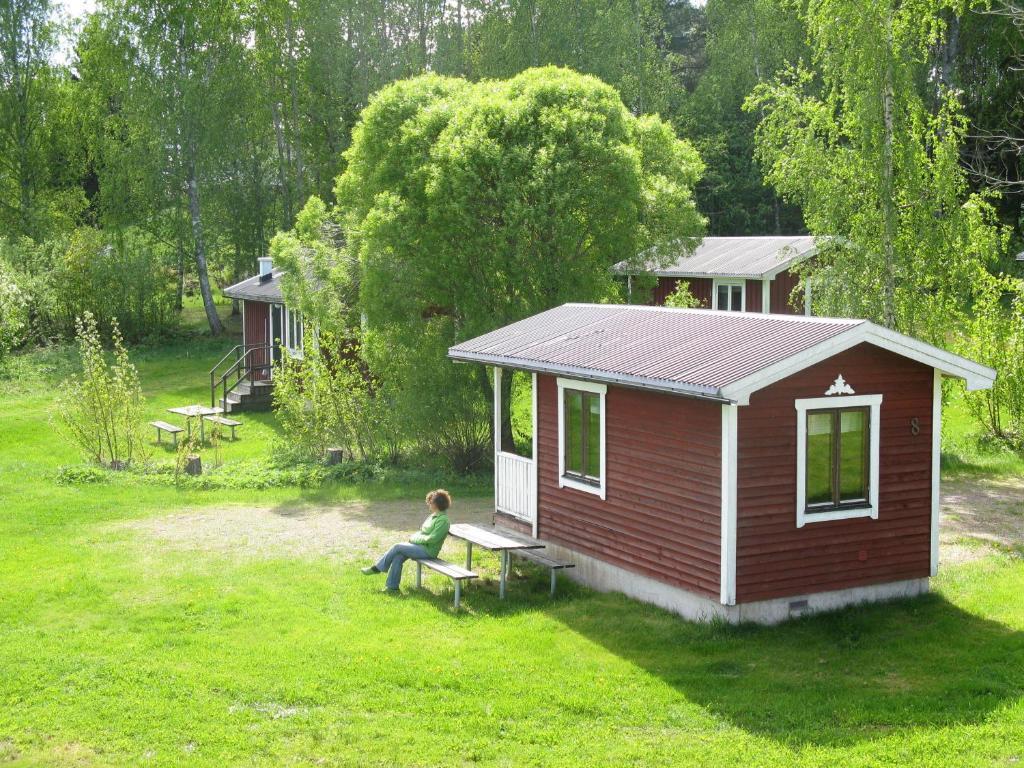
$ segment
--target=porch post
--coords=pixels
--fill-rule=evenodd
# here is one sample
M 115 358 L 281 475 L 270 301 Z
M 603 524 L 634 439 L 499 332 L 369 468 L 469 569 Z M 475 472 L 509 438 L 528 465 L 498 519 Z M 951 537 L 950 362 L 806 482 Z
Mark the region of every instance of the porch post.
M 531 375 L 532 397 L 532 445 L 531 454 L 532 464 L 530 468 L 532 483 L 532 492 L 530 500 L 532 507 L 532 538 L 538 538 L 539 506 L 539 484 L 538 461 L 538 402 L 537 373 L 533 371 Z
M 771 302 L 770 298 L 771 284 L 772 280 L 767 278 L 762 280 L 762 305 L 761 312 L 767 314 L 771 312 Z
M 493 425 L 494 459 L 494 500 L 495 512 L 498 508 L 499 494 L 499 480 L 498 476 L 499 456 L 501 445 L 501 388 L 503 369 L 495 365 L 494 370 L 493 393 L 494 402 Z

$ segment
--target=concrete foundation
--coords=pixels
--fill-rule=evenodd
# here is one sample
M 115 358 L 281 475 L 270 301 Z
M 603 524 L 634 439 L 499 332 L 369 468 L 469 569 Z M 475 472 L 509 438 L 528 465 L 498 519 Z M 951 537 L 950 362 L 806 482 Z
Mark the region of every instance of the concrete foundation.
M 708 621 L 717 618 L 733 623 L 750 622 L 769 625 L 807 614 L 833 610 L 850 605 L 916 596 L 929 592 L 929 581 L 927 577 L 816 593 L 802 594 L 729 606 L 722 605 L 717 599 L 674 587 L 557 544 L 546 542 L 545 553 L 556 559 L 574 562 L 577 567 L 563 571 L 566 576 L 598 591 L 619 592 L 641 601 L 653 604 L 695 621 Z

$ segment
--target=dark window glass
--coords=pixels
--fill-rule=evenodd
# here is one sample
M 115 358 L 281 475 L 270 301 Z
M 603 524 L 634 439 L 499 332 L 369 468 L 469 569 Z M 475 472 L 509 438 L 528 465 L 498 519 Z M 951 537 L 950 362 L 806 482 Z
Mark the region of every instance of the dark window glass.
M 564 389 L 564 470 L 566 475 L 597 485 L 600 481 L 600 437 L 601 402 L 599 394 L 569 389 Z
M 743 285 L 738 285 L 721 284 L 717 286 L 716 303 L 716 309 L 732 311 L 742 311 L 743 295 Z
M 805 494 L 808 511 L 823 511 L 840 508 L 851 503 L 863 503 L 868 497 L 868 482 L 869 410 L 864 408 L 818 410 L 807 412 L 806 463 L 806 479 Z

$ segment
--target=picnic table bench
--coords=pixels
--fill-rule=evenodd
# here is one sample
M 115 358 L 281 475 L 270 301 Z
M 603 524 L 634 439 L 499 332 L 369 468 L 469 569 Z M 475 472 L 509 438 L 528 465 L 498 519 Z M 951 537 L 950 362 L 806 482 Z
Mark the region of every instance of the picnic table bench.
M 173 443 L 176 447 L 177 434 L 186 431 L 182 428 L 164 421 L 157 420 L 148 423 L 156 429 L 158 443 L 162 443 L 162 433 L 165 432 L 169 433 L 172 437 Z
M 242 422 L 235 420 L 229 419 L 219 415 L 208 415 L 203 417 L 205 421 L 212 422 L 225 427 L 229 427 L 231 431 L 231 438 L 232 442 L 236 440 L 235 431 L 236 428 L 242 425 Z
M 575 567 L 575 563 L 553 559 L 545 554 L 534 550 L 524 549 L 513 551 L 513 554 L 524 559 L 549 569 L 550 573 L 550 594 L 553 598 L 556 592 L 557 578 L 557 571 Z
M 437 558 L 429 558 L 415 561 L 417 565 L 416 588 L 422 588 L 422 568 L 425 566 L 453 580 L 455 589 L 454 600 L 454 607 L 457 611 L 460 606 L 462 582 L 479 576 L 470 570 Z

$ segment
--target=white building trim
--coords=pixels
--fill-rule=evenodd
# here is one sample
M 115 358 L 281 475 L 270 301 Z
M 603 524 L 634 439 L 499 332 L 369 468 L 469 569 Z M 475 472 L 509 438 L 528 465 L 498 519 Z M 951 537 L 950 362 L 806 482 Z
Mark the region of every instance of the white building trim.
M 762 305 L 761 310 L 763 314 L 771 314 L 771 288 L 772 280 L 767 278 L 762 280 Z
M 721 408 L 722 417 L 721 432 L 721 509 L 720 602 L 724 605 L 736 605 L 737 511 L 738 420 L 738 406 L 731 404 L 723 404 Z
M 936 576 L 939 562 L 940 544 L 941 488 L 941 462 L 942 404 L 942 374 L 937 368 L 934 372 L 933 384 L 931 466 L 931 501 L 930 572 L 932 576 Z
M 606 469 L 606 398 L 607 386 L 596 382 L 557 377 L 558 414 L 558 484 L 560 488 L 566 487 L 597 495 L 604 501 L 606 497 L 607 474 Z M 564 393 L 565 389 L 597 393 L 600 397 L 600 439 L 599 456 L 600 476 L 598 485 L 581 482 L 565 475 L 565 436 Z
M 800 399 L 793 401 L 797 412 L 797 438 L 796 523 L 798 529 L 809 523 L 865 517 L 878 519 L 879 509 L 880 408 L 883 395 L 855 395 Z M 822 512 L 807 512 L 806 496 L 807 422 L 807 411 L 821 409 L 853 408 L 856 407 L 870 407 L 869 446 L 869 463 L 868 498 L 866 506 Z
M 540 509 L 539 498 L 538 462 L 538 389 L 537 373 L 533 371 L 531 375 L 532 397 L 532 446 L 531 455 L 532 465 L 531 470 L 533 491 L 535 496 L 534 501 L 534 513 L 532 523 L 532 534 L 533 538 L 538 538 L 539 513 Z

